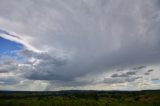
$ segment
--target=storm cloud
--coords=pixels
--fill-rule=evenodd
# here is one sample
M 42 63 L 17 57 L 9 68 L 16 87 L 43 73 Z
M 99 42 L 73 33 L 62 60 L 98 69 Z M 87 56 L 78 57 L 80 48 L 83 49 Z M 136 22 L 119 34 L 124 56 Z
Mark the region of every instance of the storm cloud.
M 0 37 L 19 43 L 23 46 L 22 50 L 17 51 L 17 56 L 24 58 L 20 61 L 13 58 L 13 63 L 5 63 L 3 59 L 0 65 L 0 73 L 4 72 L 7 76 L 7 72 L 14 73 L 16 79 L 26 80 L 31 83 L 35 81 L 44 82 L 43 86 L 47 86 L 47 89 L 52 90 L 52 87 L 59 86 L 63 87 L 70 86 L 82 86 L 95 85 L 95 89 L 99 86 L 97 85 L 106 83 L 110 84 L 119 83 L 127 83 L 134 82 L 140 78 L 143 78 L 140 76 L 145 74 L 142 72 L 150 66 L 157 66 L 160 62 L 160 48 L 159 50 L 160 42 L 159 30 L 160 26 L 160 11 L 159 4 L 157 4 L 157 0 L 113 0 L 77 0 L 79 1 L 71 0 L 25 0 L 21 1 L 17 0 L 0 0 Z M 126 72 L 115 71 L 113 70 L 124 69 Z M 158 70 L 153 73 L 150 71 L 147 73 L 155 74 L 159 72 Z M 62 83 L 57 85 L 57 84 L 54 82 Z M 107 78 L 107 76 L 111 76 L 111 78 Z

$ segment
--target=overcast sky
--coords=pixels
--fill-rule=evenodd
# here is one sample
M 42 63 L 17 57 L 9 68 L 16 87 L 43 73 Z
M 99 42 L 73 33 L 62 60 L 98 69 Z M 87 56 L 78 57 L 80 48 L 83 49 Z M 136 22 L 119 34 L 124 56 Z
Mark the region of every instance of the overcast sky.
M 160 11 L 160 0 L 0 0 L 0 90 L 41 90 L 39 91 L 48 90 L 70 90 L 74 89 L 93 90 L 132 90 L 155 89 L 160 89 Z

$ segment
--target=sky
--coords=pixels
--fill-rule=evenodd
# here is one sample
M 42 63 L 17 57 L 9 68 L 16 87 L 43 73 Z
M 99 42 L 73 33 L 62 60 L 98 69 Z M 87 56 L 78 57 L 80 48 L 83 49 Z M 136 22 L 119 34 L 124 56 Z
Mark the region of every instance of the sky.
M 12 54 L 11 51 L 13 52 L 17 50 L 20 50 L 21 49 L 21 45 L 14 42 L 12 42 L 8 40 L 1 38 L 0 39 L 1 45 L 0 46 L 1 50 L 0 48 L 0 53 L 1 55 Z
M 69 90 L 135 90 L 156 89 L 160 89 L 160 35 L 160 4 L 159 0 L 76 0 L 0 0 L 0 90 L 36 91 L 46 91 Z

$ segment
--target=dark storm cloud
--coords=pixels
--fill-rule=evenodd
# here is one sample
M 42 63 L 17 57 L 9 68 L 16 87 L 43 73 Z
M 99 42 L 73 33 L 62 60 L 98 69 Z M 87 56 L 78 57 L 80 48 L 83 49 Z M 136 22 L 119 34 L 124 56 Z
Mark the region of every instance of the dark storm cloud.
M 0 68 L 0 73 L 8 73 L 10 71 L 5 70 L 1 70 Z
M 153 69 L 148 69 L 150 70 L 146 70 L 148 71 L 143 74 L 145 75 L 149 75 L 155 70 Z
M 117 71 L 124 71 L 124 69 L 117 69 Z
M 24 58 L 30 58 L 28 59 L 32 58 L 36 59 L 35 60 L 33 63 L 37 61 L 37 60 L 41 62 L 39 63 L 41 66 L 41 63 L 43 67 L 44 66 L 50 64 L 56 65 L 59 66 L 64 65 L 66 61 L 64 57 L 54 57 L 49 54 L 46 52 L 39 52 L 41 53 L 34 52 L 26 49 L 24 50 L 23 50 L 18 53 L 20 56 L 24 56 Z
M 144 75 L 151 75 L 149 74 L 151 73 L 148 72 L 144 73 Z
M 135 75 L 137 73 L 135 72 L 128 72 L 125 74 L 130 75 Z
M 25 0 L 21 1 L 15 0 L 10 1 L 6 0 L 0 0 L 0 27 L 19 34 L 15 35 L 24 39 L 23 41 L 14 37 L 10 38 L 12 36 L 7 36 L 9 33 L 2 30 L 4 34 L 0 36 L 16 41 L 27 47 L 18 54 L 24 56 L 25 61 L 21 62 L 16 66 L 18 71 L 16 72 L 22 75 L 21 77 L 33 80 L 57 80 L 61 82 L 70 81 L 69 85 L 73 85 L 77 84 L 81 85 L 86 83 L 76 81 L 77 78 L 82 78 L 87 75 L 92 75 L 96 76 L 99 74 L 108 73 L 114 69 L 127 68 L 133 70 L 130 72 L 122 73 L 119 71 L 113 74 L 111 79 L 105 79 L 104 83 L 115 83 L 132 82 L 139 78 L 136 77 L 136 72 L 144 70 L 145 66 L 159 63 L 160 53 L 159 44 L 160 46 L 160 35 L 159 37 L 160 29 L 160 16 L 159 14 L 160 8 L 157 8 L 157 2 L 152 0 L 100 0 L 77 0 L 79 1 L 71 0 Z
M 154 71 L 154 69 L 150 69 L 146 72 L 150 72 L 149 73 Z
M 142 77 L 125 77 L 123 78 L 105 78 L 103 82 L 107 84 L 115 84 L 120 83 L 133 82 Z
M 117 73 L 111 75 L 111 77 L 114 77 L 112 78 L 117 77 L 126 77 L 134 75 L 136 75 L 136 72 L 131 71 L 133 72 L 130 71 L 129 72 L 117 74 Z
M 150 79 L 154 81 L 156 80 L 160 80 L 159 78 L 153 78 L 155 79 Z
M 112 74 L 111 77 L 119 77 L 119 75 L 117 74 Z
M 146 66 L 137 66 L 139 67 L 134 67 L 133 70 L 138 70 L 146 68 Z
M 18 53 L 18 54 L 22 56 L 25 56 L 23 57 L 29 59 L 21 66 L 18 68 L 23 72 L 25 77 L 29 79 L 36 80 L 68 80 L 72 78 L 67 77 L 66 79 L 65 76 L 62 74 L 64 73 L 60 74 L 64 71 L 63 68 L 65 65 L 67 60 L 66 60 L 63 58 L 56 57 L 52 57 L 52 56 L 45 52 L 38 53 L 31 51 L 27 50 L 23 50 Z

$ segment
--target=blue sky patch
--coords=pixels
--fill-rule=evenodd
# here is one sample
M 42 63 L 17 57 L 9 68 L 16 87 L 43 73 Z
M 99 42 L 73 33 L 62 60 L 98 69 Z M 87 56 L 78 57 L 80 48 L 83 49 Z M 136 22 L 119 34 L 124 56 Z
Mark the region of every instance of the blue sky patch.
M 0 38 L 0 56 L 6 55 L 9 56 L 18 58 L 16 52 L 18 50 L 20 50 L 24 47 L 22 45 L 12 41 L 5 39 L 1 37 Z

